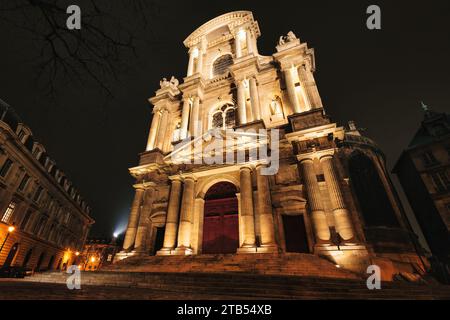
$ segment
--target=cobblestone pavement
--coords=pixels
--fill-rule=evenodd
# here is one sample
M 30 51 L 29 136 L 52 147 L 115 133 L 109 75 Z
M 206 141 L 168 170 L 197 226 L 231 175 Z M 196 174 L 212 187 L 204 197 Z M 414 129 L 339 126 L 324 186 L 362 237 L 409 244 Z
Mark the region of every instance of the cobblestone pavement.
M 7 279 L 0 279 L 0 300 L 210 300 L 233 299 L 233 296 L 216 296 L 196 294 L 191 294 L 187 295 L 179 292 L 164 292 L 150 289 L 136 288 L 108 287 L 92 286 L 81 286 L 81 290 L 70 290 L 63 284 L 54 284 L 31 282 L 27 282 L 19 280 Z

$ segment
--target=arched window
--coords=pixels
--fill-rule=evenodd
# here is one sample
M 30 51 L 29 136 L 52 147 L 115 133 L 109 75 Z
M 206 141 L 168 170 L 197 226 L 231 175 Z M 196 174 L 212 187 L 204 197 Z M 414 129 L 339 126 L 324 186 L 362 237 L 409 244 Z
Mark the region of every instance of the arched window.
M 361 152 L 355 151 L 351 156 L 349 162 L 349 171 L 351 184 L 356 195 L 365 221 L 367 226 L 386 226 L 395 227 L 399 225 L 394 211 L 378 172 L 372 160 Z
M 212 71 L 213 77 L 215 77 L 221 75 L 227 72 L 229 67 L 233 64 L 233 60 L 231 55 L 229 54 L 225 54 L 216 59 L 213 64 L 213 73 Z
M 213 111 L 211 122 L 211 127 L 214 128 L 225 129 L 234 127 L 236 123 L 235 118 L 235 109 L 234 105 L 230 104 L 225 104 L 214 112 Z

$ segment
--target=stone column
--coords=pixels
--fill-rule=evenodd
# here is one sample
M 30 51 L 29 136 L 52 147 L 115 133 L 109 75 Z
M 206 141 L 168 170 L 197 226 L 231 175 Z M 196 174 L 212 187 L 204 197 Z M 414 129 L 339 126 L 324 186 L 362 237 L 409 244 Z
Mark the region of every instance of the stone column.
M 190 131 L 190 136 L 195 136 L 196 134 L 200 134 L 200 132 L 196 132 L 196 130 L 198 125 L 199 117 L 200 99 L 197 95 L 194 99 L 193 103 L 191 119 L 190 120 L 190 128 L 189 133 Z
M 159 111 L 154 112 L 154 113 L 152 121 L 147 144 L 146 151 L 149 151 L 154 149 L 155 145 L 156 135 L 157 135 L 160 119 L 160 115 Z
M 239 36 L 239 30 L 235 35 L 235 54 L 236 58 L 238 58 L 242 57 L 242 50 L 240 41 Z
M 123 247 L 124 250 L 130 250 L 134 243 L 138 225 L 139 221 L 140 211 L 141 204 L 144 191 L 143 189 L 136 189 L 135 196 L 132 205 L 129 218 L 127 229 L 124 240 Z
M 270 189 L 269 184 L 268 177 L 261 174 L 261 170 L 264 166 L 259 164 L 256 169 L 257 173 L 257 187 L 258 198 L 257 204 L 260 217 L 261 247 L 265 247 L 269 248 L 276 249 L 275 236 L 274 224 L 272 208 L 271 199 Z
M 289 98 L 293 106 L 295 114 L 296 113 L 300 113 L 302 112 L 301 108 L 297 95 L 294 81 L 293 68 L 289 68 L 284 70 L 285 79 L 286 83 L 286 86 L 288 93 Z
M 183 101 L 182 118 L 180 132 L 180 139 L 184 139 L 187 138 L 188 134 L 188 124 L 190 112 L 190 98 L 185 97 Z
M 332 208 L 334 217 L 336 230 L 344 240 L 348 240 L 354 237 L 354 233 L 353 228 L 348 210 L 347 210 L 339 181 L 339 177 L 333 164 L 333 156 L 329 155 L 320 159 L 322 166 L 326 183 L 329 191 Z
M 191 76 L 193 74 L 194 68 L 194 58 L 195 60 L 194 53 L 194 49 L 191 49 L 189 52 L 189 60 L 188 67 L 187 76 Z
M 247 50 L 248 54 L 250 54 L 254 53 L 253 50 L 252 34 L 250 29 L 247 29 L 246 32 L 246 38 Z
M 135 251 L 138 253 L 145 253 L 148 248 L 146 246 L 146 239 L 149 233 L 148 226 L 148 219 L 152 209 L 153 203 L 153 197 L 154 189 L 150 188 L 144 191 L 143 195 L 144 199 L 143 204 L 141 208 L 141 213 L 139 219 L 138 227 L 136 232 L 135 243 Z
M 241 249 L 245 252 L 245 251 L 249 250 L 254 252 L 256 247 L 255 240 L 254 216 L 253 199 L 252 181 L 251 174 L 251 168 L 245 166 L 240 168 L 240 194 L 241 212 L 243 233 L 243 237 L 244 237 Z
M 169 118 L 169 114 L 168 110 L 164 109 L 161 112 L 161 116 L 160 125 L 158 131 L 156 143 L 156 147 L 163 152 L 163 148 L 166 136 L 168 122 Z
M 241 125 L 246 123 L 247 122 L 246 109 L 246 97 L 244 81 L 243 80 L 239 80 L 238 82 L 237 80 L 237 94 L 238 106 L 239 124 Z
M 170 251 L 174 249 L 176 245 L 176 239 L 179 219 L 179 215 L 181 194 L 181 182 L 180 178 L 176 178 L 172 180 L 166 220 L 165 231 L 163 246 L 161 254 L 164 254 L 164 250 L 170 255 Z
M 305 108 L 309 111 L 312 107 L 312 104 L 309 96 L 309 92 L 307 84 L 308 82 L 308 78 L 306 74 L 305 66 L 301 66 L 298 71 L 299 76 L 301 85 L 300 90 L 303 99 L 305 104 Z
M 181 206 L 180 215 L 180 223 L 178 233 L 178 245 L 176 251 L 181 254 L 186 254 L 191 252 L 191 232 L 194 207 L 195 178 L 191 176 L 187 176 L 184 181 L 184 187 Z
M 308 204 L 310 208 L 316 237 L 319 240 L 325 240 L 325 241 L 330 239 L 330 232 L 325 213 L 318 183 L 312 159 L 303 159 L 300 164 L 303 178 L 308 200 Z
M 257 81 L 255 77 L 249 78 L 251 104 L 252 106 L 253 121 L 259 120 L 261 119 L 260 112 L 260 105 L 258 89 Z

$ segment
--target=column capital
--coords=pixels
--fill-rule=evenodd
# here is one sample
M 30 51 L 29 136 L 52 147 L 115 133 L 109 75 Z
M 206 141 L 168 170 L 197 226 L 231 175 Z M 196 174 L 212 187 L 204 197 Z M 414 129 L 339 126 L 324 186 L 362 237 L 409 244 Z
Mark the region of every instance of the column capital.
M 251 171 L 249 172 L 252 172 L 254 168 L 254 166 L 250 164 L 244 164 L 246 165 L 242 165 L 240 168 L 240 171 L 249 170 Z

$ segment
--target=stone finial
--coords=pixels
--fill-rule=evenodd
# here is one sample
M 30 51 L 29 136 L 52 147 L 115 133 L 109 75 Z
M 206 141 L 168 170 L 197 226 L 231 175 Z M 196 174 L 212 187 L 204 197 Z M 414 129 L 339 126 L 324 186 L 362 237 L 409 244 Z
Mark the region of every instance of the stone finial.
M 421 102 L 421 106 L 424 112 L 428 112 L 429 111 L 429 107 L 422 101 Z
M 280 36 L 278 45 L 280 45 L 281 46 L 298 39 L 294 32 L 290 30 L 286 36 Z
M 355 121 L 351 120 L 352 121 L 348 121 L 349 129 L 352 131 L 357 131 L 357 129 Z

